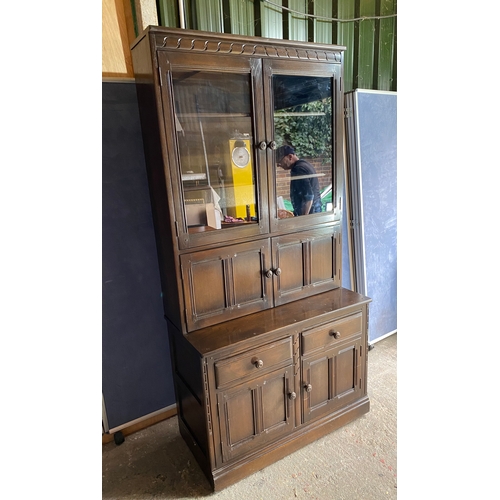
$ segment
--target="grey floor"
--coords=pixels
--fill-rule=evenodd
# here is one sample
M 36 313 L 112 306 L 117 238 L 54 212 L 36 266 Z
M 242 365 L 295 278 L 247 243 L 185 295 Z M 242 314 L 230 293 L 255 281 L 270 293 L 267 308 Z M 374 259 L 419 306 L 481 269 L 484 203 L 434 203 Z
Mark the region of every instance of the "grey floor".
M 371 402 L 370 413 L 307 446 L 291 455 L 220 492 L 214 493 L 179 434 L 176 417 L 165 420 L 148 428 L 126 437 L 123 444 L 116 446 L 114 442 L 102 446 L 102 499 L 195 499 L 199 498 L 285 500 L 298 498 L 340 500 L 397 499 L 397 445 L 397 335 L 394 334 L 374 344 L 374 349 L 369 352 L 368 367 L 368 392 Z

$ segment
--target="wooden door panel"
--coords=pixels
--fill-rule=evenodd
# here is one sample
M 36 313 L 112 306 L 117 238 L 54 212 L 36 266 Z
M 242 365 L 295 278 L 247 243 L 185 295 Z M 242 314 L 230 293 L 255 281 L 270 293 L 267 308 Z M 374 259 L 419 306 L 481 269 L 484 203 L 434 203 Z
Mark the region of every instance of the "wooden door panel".
M 330 380 L 329 370 L 330 364 L 330 359 L 326 356 L 325 356 L 313 361 L 309 364 L 310 376 L 308 383 L 310 383 L 311 391 L 304 394 L 304 398 L 309 398 L 309 404 L 312 409 L 325 404 L 329 400 L 330 392 L 329 384 Z
M 304 285 L 304 264 L 303 259 L 304 255 L 302 242 L 300 241 L 284 242 L 278 245 L 279 251 L 276 256 L 276 267 L 281 270 L 280 274 L 274 278 L 277 282 L 277 287 L 279 291 L 280 295 L 289 293 L 295 291 L 300 291 Z
M 334 397 L 343 397 L 341 396 L 355 390 L 357 384 L 356 377 L 356 345 L 351 345 L 346 348 L 338 352 L 335 359 L 335 370 L 334 374 L 335 386 L 335 390 Z
M 329 348 L 322 352 L 304 358 L 302 364 L 302 398 L 304 423 L 336 410 L 362 397 L 363 381 L 363 374 L 362 370 L 364 355 L 361 346 L 361 336 L 357 336 Z
M 274 378 L 269 377 L 264 383 L 262 387 L 262 402 L 263 432 L 268 433 L 278 429 L 279 427 L 286 426 L 288 422 L 288 410 L 287 385 L 288 379 L 282 373 L 278 373 Z
M 255 450 L 292 431 L 295 423 L 293 402 L 289 398 L 289 393 L 293 378 L 293 370 L 291 365 L 283 369 L 268 374 L 217 394 L 221 440 L 222 463 L 238 458 Z
M 272 280 L 266 278 L 265 273 L 271 266 L 271 258 L 270 243 L 268 239 L 258 241 L 181 255 L 181 268 L 185 305 L 187 331 L 191 331 L 272 307 Z
M 263 275 L 263 268 L 262 255 L 259 249 L 253 248 L 247 251 L 237 253 L 231 258 L 232 272 L 234 288 L 234 303 L 240 306 L 262 300 L 266 293 L 264 287 L 266 284 Z
M 340 228 L 337 224 L 326 228 L 316 229 L 273 238 L 272 242 L 273 254 L 273 270 L 280 270 L 274 279 L 274 293 L 275 305 L 280 305 L 339 287 L 341 281 L 340 266 L 341 249 Z
M 255 416 L 253 411 L 254 407 L 255 390 L 251 387 L 245 387 L 240 390 L 228 395 L 225 399 L 226 426 L 227 442 L 228 446 L 232 448 L 237 447 L 255 437 L 256 433 Z
M 336 257 L 335 253 L 336 251 L 335 238 L 332 234 L 325 237 L 313 239 L 310 244 L 311 248 L 311 283 L 317 284 L 335 279 L 335 266 L 334 268 Z
M 195 315 L 201 315 L 213 313 L 216 311 L 222 311 L 226 305 L 224 273 L 224 262 L 219 256 L 215 256 L 215 258 L 193 263 L 191 269 L 192 282 L 191 287 L 192 293 L 191 297 L 192 303 L 192 308 Z

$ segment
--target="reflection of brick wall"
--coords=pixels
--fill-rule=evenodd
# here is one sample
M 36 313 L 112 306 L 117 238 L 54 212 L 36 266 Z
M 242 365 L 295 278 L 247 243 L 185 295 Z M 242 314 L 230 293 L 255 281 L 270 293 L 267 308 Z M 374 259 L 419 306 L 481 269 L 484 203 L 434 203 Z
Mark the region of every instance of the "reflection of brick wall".
M 331 163 L 322 164 L 322 159 L 313 159 L 303 158 L 312 164 L 318 174 L 323 173 L 326 175 L 322 177 L 319 177 L 320 191 L 331 183 Z M 283 196 L 284 199 L 289 199 L 289 179 L 290 175 L 288 171 L 286 171 L 279 167 L 276 167 L 276 182 L 277 196 Z

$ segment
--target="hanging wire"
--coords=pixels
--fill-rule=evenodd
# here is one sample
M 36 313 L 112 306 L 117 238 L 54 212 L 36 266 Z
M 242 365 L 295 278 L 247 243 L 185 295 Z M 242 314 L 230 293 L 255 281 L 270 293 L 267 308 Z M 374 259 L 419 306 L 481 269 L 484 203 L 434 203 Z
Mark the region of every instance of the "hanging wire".
M 269 0 L 262 0 L 263 2 L 290 12 L 304 17 L 308 17 L 325 20 L 337 22 L 348 22 L 368 20 L 377 19 L 381 19 L 397 17 L 397 14 L 393 14 L 384 16 L 364 16 L 356 18 L 348 19 L 339 19 L 323 16 L 309 14 L 294 10 L 274 3 Z

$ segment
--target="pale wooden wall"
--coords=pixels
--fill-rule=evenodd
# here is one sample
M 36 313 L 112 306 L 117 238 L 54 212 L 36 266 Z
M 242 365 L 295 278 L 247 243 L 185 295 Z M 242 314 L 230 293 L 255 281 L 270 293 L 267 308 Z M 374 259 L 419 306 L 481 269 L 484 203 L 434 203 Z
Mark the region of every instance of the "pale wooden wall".
M 132 12 L 131 1 L 134 1 L 138 30 L 140 31 L 149 25 L 158 25 L 158 20 L 155 0 L 102 0 L 102 78 L 122 79 L 133 78 L 133 70 L 130 50 L 130 46 L 136 37 Z

